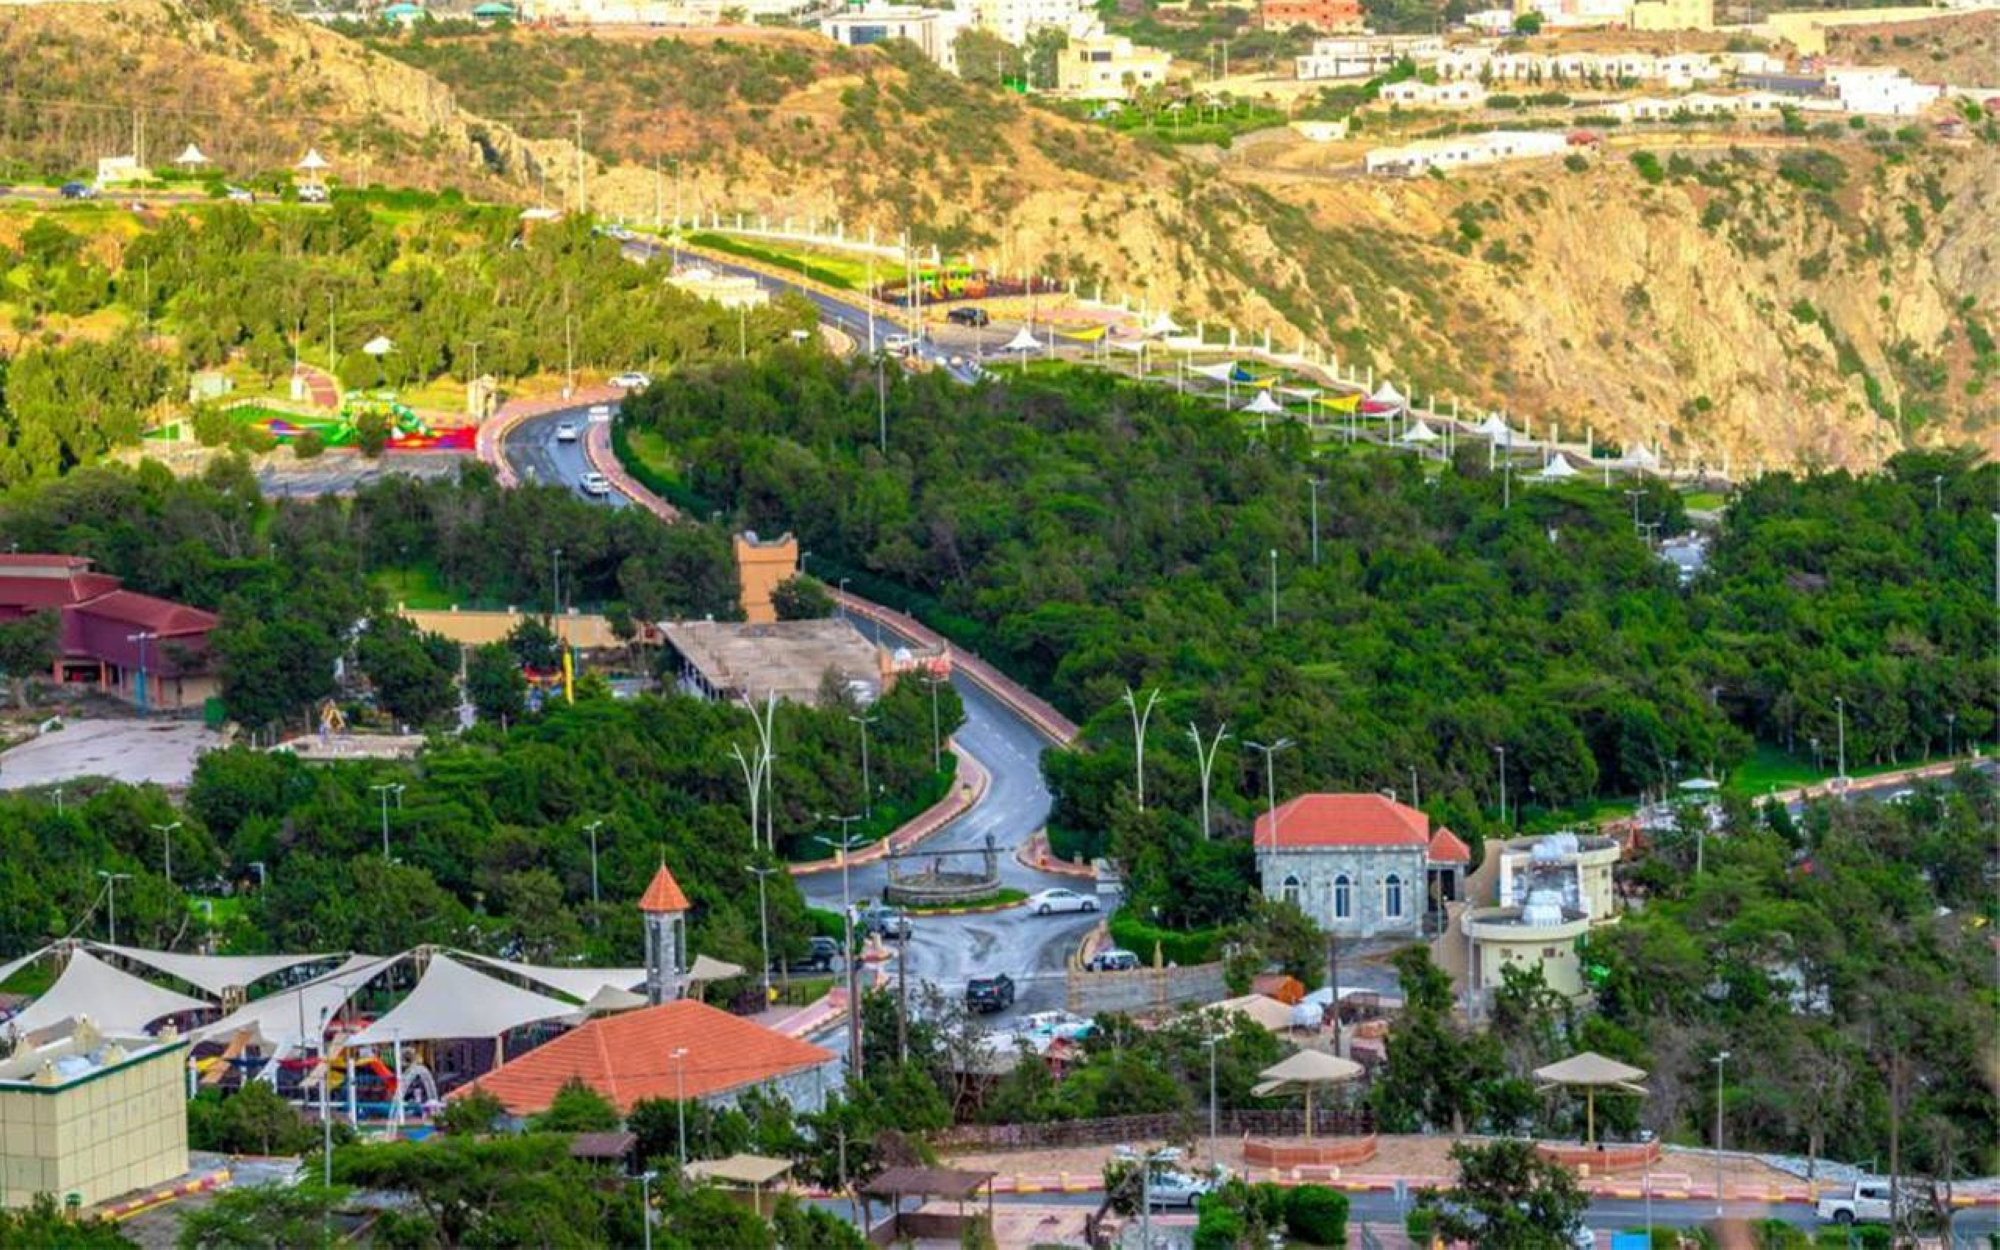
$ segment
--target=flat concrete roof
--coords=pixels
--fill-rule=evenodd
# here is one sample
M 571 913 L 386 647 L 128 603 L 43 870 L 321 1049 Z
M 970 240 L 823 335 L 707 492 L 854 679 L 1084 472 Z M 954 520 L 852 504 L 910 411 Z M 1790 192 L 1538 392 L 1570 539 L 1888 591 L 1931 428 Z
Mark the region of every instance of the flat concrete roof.
M 845 617 L 753 624 L 709 621 L 667 623 L 662 628 L 667 641 L 683 661 L 685 675 L 714 697 L 733 699 L 741 694 L 759 702 L 769 694 L 798 703 L 817 704 L 825 674 L 830 672 L 868 703 L 879 695 L 882 681 L 880 651 Z

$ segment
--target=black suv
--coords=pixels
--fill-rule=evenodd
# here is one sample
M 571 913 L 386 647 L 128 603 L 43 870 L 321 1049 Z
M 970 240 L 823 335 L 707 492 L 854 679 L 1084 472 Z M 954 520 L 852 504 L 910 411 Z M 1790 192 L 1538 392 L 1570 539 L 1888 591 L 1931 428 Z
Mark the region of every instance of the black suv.
M 974 978 L 968 982 L 965 998 L 968 1010 L 987 1013 L 1001 1011 L 1013 1005 L 1016 996 L 1014 982 L 1005 973 L 990 977 Z
M 840 943 L 835 939 L 824 936 L 814 936 L 809 941 L 808 953 L 804 958 L 786 963 L 785 970 L 793 973 L 808 972 L 828 972 L 840 953 Z
M 947 322 L 978 328 L 987 326 L 990 322 L 990 317 L 986 309 L 975 307 L 961 307 L 949 310 L 947 314 Z

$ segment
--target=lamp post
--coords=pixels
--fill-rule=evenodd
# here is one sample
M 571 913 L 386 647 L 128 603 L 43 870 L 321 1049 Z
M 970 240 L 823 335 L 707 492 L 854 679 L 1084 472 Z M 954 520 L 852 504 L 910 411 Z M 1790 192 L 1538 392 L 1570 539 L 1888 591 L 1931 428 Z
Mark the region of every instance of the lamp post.
M 381 829 L 382 851 L 385 861 L 391 859 L 388 822 L 389 800 L 392 794 L 399 796 L 405 787 L 402 783 L 383 783 L 370 786 L 370 790 L 378 794 L 381 806 Z
M 329 1091 L 331 1068 L 326 1036 L 331 1008 L 321 1007 L 319 1014 L 319 1029 L 316 1037 L 320 1060 L 319 1087 L 319 1113 L 322 1126 L 323 1184 L 330 1189 L 332 1183 L 331 1153 L 332 1143 Z
M 1506 757 L 1506 750 L 1504 745 L 1495 745 L 1492 749 L 1498 756 L 1500 811 L 1500 818 L 1504 829 L 1507 825 Z
M 143 630 L 126 636 L 128 642 L 136 642 L 138 662 L 135 689 L 135 698 L 138 712 L 142 717 L 148 713 L 148 699 L 146 657 L 146 643 L 157 638 L 156 632 Z
M 1834 700 L 1837 708 L 1837 781 L 1840 782 L 1844 792 L 1847 775 L 1844 750 L 1844 713 L 1845 701 L 1843 696 L 1836 695 Z
M 1311 560 L 1314 567 L 1318 567 L 1320 563 L 1320 531 L 1318 506 L 1319 492 L 1325 485 L 1325 480 L 1316 477 L 1308 479 L 1311 495 L 1311 512 L 1310 517 L 1311 539 Z
M 1245 740 L 1244 746 L 1263 754 L 1264 758 L 1267 788 L 1267 817 L 1270 827 L 1271 848 L 1274 852 L 1277 847 L 1277 823 L 1275 811 L 1274 755 L 1296 744 L 1290 738 L 1281 738 L 1268 745 Z
M 843 978 L 846 986 L 850 1074 L 857 1078 L 861 1076 L 863 1068 L 860 1042 L 859 1005 L 855 1000 L 857 983 L 855 972 L 853 918 L 849 872 L 850 851 L 863 844 L 863 840 L 849 836 L 846 831 L 852 823 L 863 818 L 856 815 L 834 816 L 821 815 L 817 818 L 841 825 L 841 836 L 838 840 L 822 835 L 815 835 L 815 839 L 840 853 L 842 874 L 843 960 Z
M 1209 1070 L 1209 1160 L 1211 1171 L 1217 1166 L 1217 1143 L 1219 1132 L 1219 1124 L 1217 1094 L 1217 1044 L 1224 1039 L 1222 1035 L 1212 1035 L 1204 1038 L 1204 1044 L 1208 1050 Z
M 657 1172 L 649 1170 L 641 1173 L 635 1178 L 641 1185 L 642 1193 L 642 1205 L 641 1212 L 642 1222 L 643 1250 L 652 1250 L 652 1224 L 650 1198 L 650 1185 L 658 1176 Z
M 1947 758 L 1955 757 L 1955 730 L 1956 712 L 1947 712 L 1946 717 L 1948 728 L 1948 739 Z
M 591 894 L 594 909 L 600 904 L 599 873 L 598 832 L 605 822 L 600 818 L 588 822 L 584 827 L 589 837 L 591 858 Z
M 765 1006 L 770 1007 L 772 993 L 770 970 L 771 965 L 768 930 L 768 917 L 766 897 L 766 878 L 781 870 L 774 867 L 759 867 L 746 865 L 745 870 L 755 875 L 758 882 L 760 929 L 760 942 L 763 964 L 763 983 Z
M 933 771 L 941 771 L 941 725 L 939 712 L 938 695 L 939 686 L 946 680 L 931 672 L 926 672 L 924 679 L 931 697 L 931 708 L 933 727 Z
M 170 823 L 152 823 L 149 828 L 161 835 L 163 840 L 163 874 L 168 882 L 172 884 L 171 833 L 184 826 L 182 821 L 175 821 Z
M 684 1173 L 687 1163 L 685 1076 L 685 1061 L 688 1051 L 685 1046 L 672 1051 L 670 1057 L 675 1061 L 677 1078 L 677 1152 L 678 1162 Z
M 130 873 L 114 873 L 103 870 L 97 870 L 97 876 L 106 881 L 108 909 L 109 944 L 116 946 L 117 940 L 115 894 L 117 882 L 130 879 Z
M 1721 1218 L 1724 1212 L 1723 1189 L 1723 1162 L 1724 1064 L 1731 1056 L 1731 1051 L 1723 1050 L 1715 1055 L 1712 1060 L 1716 1067 L 1716 1106 L 1715 1129 L 1717 1217 Z
M 1149 693 L 1142 710 L 1132 688 L 1128 686 L 1124 693 L 1124 700 L 1131 718 L 1135 741 L 1135 754 L 1136 792 L 1138 810 L 1143 812 L 1145 808 L 1145 789 L 1144 756 L 1146 727 L 1158 694 L 1157 688 Z
M 1270 570 L 1270 625 L 1274 630 L 1278 624 L 1278 551 L 1273 547 L 1269 552 Z
M 563 553 L 562 547 L 558 546 L 552 550 L 551 607 L 550 617 L 560 616 L 560 564 Z
M 857 715 L 849 714 L 848 719 L 858 725 L 860 732 L 861 760 L 864 795 L 864 817 L 872 817 L 872 785 L 870 774 L 868 744 L 868 726 L 876 719 L 870 715 Z
M 1201 795 L 1201 822 L 1204 841 L 1210 839 L 1210 788 L 1213 763 L 1221 741 L 1228 736 L 1224 721 L 1204 750 L 1199 728 L 1191 722 L 1187 728 L 1196 748 L 1199 771 Z

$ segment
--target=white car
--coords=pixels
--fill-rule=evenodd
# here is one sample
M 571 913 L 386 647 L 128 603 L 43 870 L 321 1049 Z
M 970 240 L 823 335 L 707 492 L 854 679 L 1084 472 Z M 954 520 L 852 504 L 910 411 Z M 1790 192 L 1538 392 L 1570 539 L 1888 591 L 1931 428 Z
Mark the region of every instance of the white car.
M 611 489 L 610 482 L 603 474 L 596 472 L 586 472 L 580 479 L 581 487 L 585 494 L 592 496 L 605 496 L 609 494 Z
M 1152 1205 L 1156 1207 L 1175 1206 L 1194 1207 L 1202 1196 L 1214 1192 L 1218 1187 L 1218 1179 L 1166 1169 L 1155 1171 L 1150 1180 L 1149 1192 Z
M 643 389 L 651 385 L 651 378 L 643 372 L 632 371 L 618 374 L 609 379 L 611 385 L 618 388 L 628 390 Z
M 1036 893 L 1026 900 L 1027 909 L 1035 914 L 1045 916 L 1057 912 L 1097 912 L 1099 903 L 1095 898 L 1063 888 L 1051 888 Z
M 254 203 L 256 197 L 252 191 L 232 185 L 225 187 L 226 198 L 232 202 L 247 203 Z
M 329 202 L 329 194 L 325 186 L 315 183 L 310 183 L 299 187 L 297 192 L 299 200 L 304 203 L 323 204 Z
M 911 335 L 903 333 L 893 333 L 885 336 L 882 342 L 883 348 L 886 352 L 899 354 L 908 352 L 918 346 L 919 340 Z
M 577 441 L 579 436 L 579 425 L 574 421 L 566 420 L 558 423 L 556 430 L 556 437 L 559 442 L 569 443 Z
M 611 420 L 612 410 L 609 404 L 597 404 L 589 406 L 587 415 L 592 422 L 605 422 Z

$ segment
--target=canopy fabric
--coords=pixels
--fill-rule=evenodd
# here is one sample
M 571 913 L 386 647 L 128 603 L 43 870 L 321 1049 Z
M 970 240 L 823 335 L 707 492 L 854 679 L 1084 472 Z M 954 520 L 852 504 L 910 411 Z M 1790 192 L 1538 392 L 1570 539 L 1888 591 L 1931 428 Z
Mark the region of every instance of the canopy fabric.
M 1342 395 L 1320 400 L 1320 406 L 1325 409 L 1337 412 L 1352 413 L 1357 411 L 1362 397 L 1358 393 Z
M 757 1186 L 769 1184 L 783 1177 L 793 1166 L 791 1160 L 744 1153 L 739 1153 L 720 1160 L 700 1160 L 689 1163 L 686 1169 L 687 1175 L 697 1181 L 725 1181 L 739 1184 Z
M 1176 335 L 1181 332 L 1182 327 L 1176 324 L 1167 313 L 1161 312 L 1146 326 L 1146 333 L 1153 335 L 1166 336 Z
M 1225 1015 L 1241 1013 L 1268 1031 L 1277 1032 L 1289 1029 L 1293 1026 L 1292 1007 L 1274 998 L 1259 994 L 1251 994 L 1211 1004 L 1205 1011 Z
M 1278 387 L 1276 391 L 1287 396 L 1310 401 L 1318 398 L 1322 393 L 1319 389 L 1311 387 Z
M 1353 1080 L 1364 1071 L 1360 1064 L 1327 1052 L 1313 1049 L 1303 1049 L 1288 1058 L 1260 1072 L 1261 1083 L 1256 1089 L 1274 1092 L 1285 1087 L 1338 1083 Z
M 47 953 L 50 947 L 44 946 L 14 960 L 0 965 L 0 984 L 3 984 L 21 969 Z
M 528 991 L 490 977 L 441 953 L 434 956 L 418 984 L 402 1002 L 351 1039 L 357 1045 L 418 1041 L 497 1037 L 526 1024 L 568 1016 L 576 1010 L 574 1005 Z
M 1234 362 L 1225 362 L 1220 364 L 1200 366 L 1189 365 L 1189 372 L 1215 381 L 1227 383 L 1235 381 L 1236 366 Z
M 714 982 L 744 975 L 745 967 L 703 954 L 697 955 L 687 974 L 687 980 L 694 982 Z
M 315 171 L 324 169 L 328 167 L 328 162 L 313 147 L 296 166 L 302 170 Z
M 1040 349 L 1045 345 L 1036 338 L 1027 326 L 1022 326 L 1002 349 L 1006 351 L 1028 351 Z
M 1611 1087 L 1643 1092 L 1635 1083 L 1646 1078 L 1646 1072 L 1593 1052 L 1587 1051 L 1535 1070 L 1533 1074 L 1538 1081 L 1550 1086 Z
M 80 949 L 72 952 L 67 965 L 50 989 L 9 1021 L 7 1027 L 25 1035 L 69 1019 L 87 1017 L 105 1033 L 138 1033 L 163 1016 L 210 1008 L 209 1003 L 155 985 L 115 968 Z
M 621 989 L 608 984 L 603 986 L 578 1010 L 565 1017 L 567 1021 L 578 1024 L 595 1016 L 633 1009 L 647 1005 L 649 1001 L 645 995 L 629 990 Z
M 1271 395 L 1268 390 L 1259 390 L 1251 401 L 1241 411 L 1262 415 L 1283 414 L 1285 410 Z
M 271 1046 L 307 1046 L 316 1042 L 322 1010 L 329 1015 L 339 1012 L 351 997 L 369 981 L 403 959 L 403 955 L 385 957 L 355 953 L 333 971 L 297 987 L 262 997 L 217 1021 L 191 1031 L 194 1040 L 225 1039 L 249 1029 Z
M 1565 456 L 1559 453 L 1551 457 L 1538 476 L 1546 480 L 1559 480 L 1576 477 L 1578 472 Z
M 1647 448 L 1643 445 L 1638 445 L 1627 451 L 1623 457 L 1624 463 L 1630 466 L 1649 469 L 1657 468 L 1659 463 L 1658 458 Z
M 1430 443 L 1439 441 L 1440 436 L 1433 431 L 1425 422 L 1419 420 L 1404 433 L 1401 440 L 1406 443 Z
M 385 336 L 376 336 L 365 343 L 362 348 L 363 353 L 373 356 L 382 356 L 393 350 L 393 342 Z
M 1406 397 L 1397 390 L 1391 381 L 1385 379 L 1370 397 L 1373 402 L 1381 404 L 1400 405 L 1407 402 Z
M 1108 328 L 1105 324 L 1098 324 L 1077 329 L 1062 329 L 1058 331 L 1065 339 L 1080 342 L 1094 342 L 1106 336 Z
M 454 951 L 455 955 L 495 968 L 589 1004 L 605 988 L 626 991 L 646 980 L 645 968 L 600 968 L 544 966 L 515 962 L 465 951 Z
M 194 143 L 190 143 L 175 160 L 174 164 L 194 166 L 208 163 L 208 159 Z
M 1144 339 L 1134 339 L 1128 340 L 1109 337 L 1105 340 L 1111 347 L 1134 353 L 1143 353 L 1153 345 Z
M 245 987 L 262 978 L 287 969 L 329 958 L 327 954 L 272 955 L 266 956 L 207 956 L 92 943 L 92 947 L 147 966 L 195 986 L 218 998 L 230 987 Z
M 1513 433 L 1510 426 L 1496 413 L 1490 413 L 1474 428 L 1475 433 L 1495 439 L 1511 441 Z

